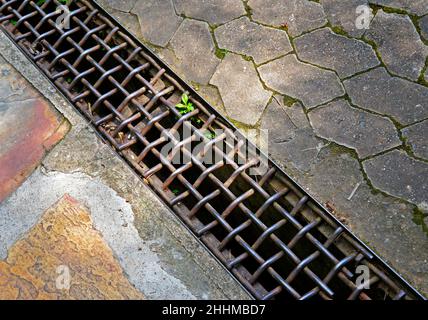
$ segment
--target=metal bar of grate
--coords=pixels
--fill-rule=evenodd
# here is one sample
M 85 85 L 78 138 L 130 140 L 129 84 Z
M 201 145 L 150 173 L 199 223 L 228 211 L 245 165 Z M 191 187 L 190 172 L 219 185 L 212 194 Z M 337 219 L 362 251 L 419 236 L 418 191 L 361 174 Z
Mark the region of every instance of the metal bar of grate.
M 248 141 L 226 120 L 142 44 L 131 35 L 92 0 L 75 0 L 69 3 L 70 28 L 63 28 L 56 23 L 62 12 L 56 9 L 65 1 L 51 0 L 0 0 L 0 22 L 3 30 L 93 125 L 102 136 L 135 170 L 138 175 L 163 199 L 191 230 L 241 283 L 258 299 L 396 299 L 425 299 L 420 294 L 368 248 L 294 181 Z M 187 93 L 194 106 L 187 112 L 181 112 L 176 106 L 181 100 L 183 93 Z M 359 266 L 366 267 L 370 275 L 366 283 L 357 283 Z M 196 153 L 189 148 L 200 142 L 203 147 Z M 212 163 L 206 161 L 208 155 L 217 160 Z M 166 155 L 163 151 L 168 143 L 171 148 Z

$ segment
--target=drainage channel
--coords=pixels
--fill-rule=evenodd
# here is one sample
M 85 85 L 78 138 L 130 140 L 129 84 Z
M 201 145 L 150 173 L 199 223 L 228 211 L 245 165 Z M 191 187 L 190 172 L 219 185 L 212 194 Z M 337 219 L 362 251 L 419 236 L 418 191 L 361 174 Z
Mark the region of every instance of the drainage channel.
M 56 0 L 0 0 L 0 26 L 26 55 L 91 123 L 105 140 L 127 161 L 144 182 L 152 188 L 197 237 L 256 299 L 318 299 L 407 300 L 424 298 L 276 165 L 247 140 L 225 119 L 149 50 L 93 1 L 77 0 L 70 1 Z M 57 22 L 65 11 L 57 9 L 66 3 L 69 11 L 69 25 L 65 28 Z M 190 97 L 186 108 L 176 106 L 183 100 L 183 93 Z M 361 282 L 362 273 L 368 276 Z

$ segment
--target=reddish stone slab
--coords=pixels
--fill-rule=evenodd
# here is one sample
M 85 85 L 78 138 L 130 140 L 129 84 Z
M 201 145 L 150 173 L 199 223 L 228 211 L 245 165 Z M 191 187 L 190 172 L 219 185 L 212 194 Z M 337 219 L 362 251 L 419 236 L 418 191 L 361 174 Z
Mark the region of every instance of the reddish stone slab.
M 31 173 L 35 169 L 42 159 L 47 151 L 51 149 L 57 142 L 61 140 L 68 130 L 69 125 L 53 109 L 47 102 L 41 99 L 31 99 L 19 101 L 0 102 L 0 202 L 3 200 L 21 184 Z M 0 87 L 0 99 L 2 89 Z

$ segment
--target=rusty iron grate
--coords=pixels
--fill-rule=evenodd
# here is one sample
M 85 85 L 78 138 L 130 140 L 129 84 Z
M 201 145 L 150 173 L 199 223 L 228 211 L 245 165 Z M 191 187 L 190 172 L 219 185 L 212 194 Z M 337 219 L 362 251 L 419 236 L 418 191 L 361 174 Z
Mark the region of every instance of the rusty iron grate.
M 51 0 L 0 0 L 0 22 L 3 29 L 25 54 L 78 109 L 148 185 L 163 199 L 190 229 L 256 299 L 410 299 L 425 299 L 271 161 L 267 160 L 267 171 L 259 174 L 249 171 L 261 163 L 264 156 L 256 148 L 244 155 L 241 146 L 253 146 L 226 120 L 153 54 L 93 1 L 75 0 L 70 4 L 70 28 L 64 29 L 55 24 L 61 13 L 56 10 L 65 1 Z M 370 272 L 370 290 L 356 284 L 358 266 L 366 266 Z M 180 112 L 175 106 L 186 91 L 195 107 L 187 113 Z M 194 155 L 187 147 L 203 139 L 204 150 Z M 206 164 L 203 155 L 214 153 L 219 160 L 213 164 Z M 171 142 L 173 147 L 169 154 L 163 155 L 161 148 Z M 186 159 L 179 165 L 171 160 L 178 155 Z M 206 132 L 213 132 L 222 129 L 222 134 L 206 137 Z M 185 130 L 191 133 L 187 138 L 182 138 Z

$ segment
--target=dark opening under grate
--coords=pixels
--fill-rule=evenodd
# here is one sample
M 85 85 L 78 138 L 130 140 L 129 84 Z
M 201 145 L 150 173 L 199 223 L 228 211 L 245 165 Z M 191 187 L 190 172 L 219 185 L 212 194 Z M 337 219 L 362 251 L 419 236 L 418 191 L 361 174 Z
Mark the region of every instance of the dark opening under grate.
M 255 148 L 205 101 L 153 54 L 92 1 L 75 0 L 70 3 L 70 28 L 63 29 L 55 23 L 62 12 L 55 11 L 65 1 L 49 0 L 0 0 L 0 23 L 9 36 L 94 126 L 101 134 L 144 180 L 172 209 L 193 232 L 257 299 L 424 299 L 421 295 L 409 285 L 271 161 L 262 167 L 264 156 Z M 175 107 L 186 91 L 194 108 L 183 114 Z M 369 272 L 369 290 L 357 281 L 359 266 L 365 266 Z M 196 154 L 189 149 L 202 140 L 204 147 Z M 217 156 L 215 163 L 208 163 L 205 157 L 210 154 Z M 167 155 L 160 151 L 169 143 L 172 149 Z M 172 161 L 178 157 L 184 158 L 181 162 Z

